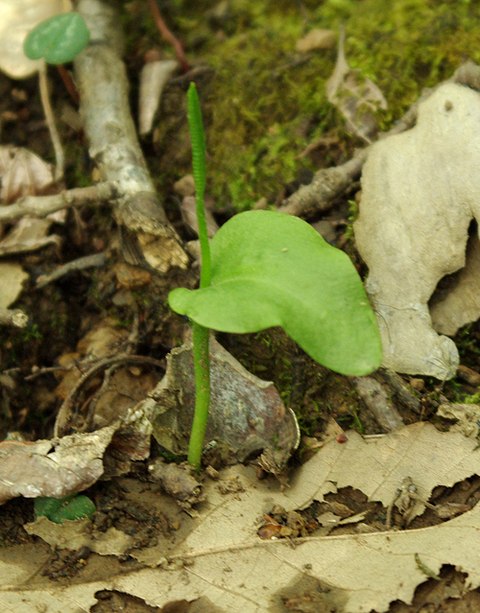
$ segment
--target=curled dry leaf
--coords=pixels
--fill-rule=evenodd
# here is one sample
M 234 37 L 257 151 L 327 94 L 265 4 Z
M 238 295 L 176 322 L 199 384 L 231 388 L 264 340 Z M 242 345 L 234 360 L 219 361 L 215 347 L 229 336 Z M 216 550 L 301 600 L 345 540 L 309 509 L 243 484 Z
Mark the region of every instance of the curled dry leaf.
M 345 34 L 342 29 L 339 37 L 337 61 L 335 68 L 326 86 L 328 100 L 337 107 L 346 119 L 348 128 L 359 137 L 369 143 L 376 136 L 378 129 L 376 114 L 378 110 L 387 108 L 387 103 L 380 89 L 369 79 L 365 77 L 357 70 L 350 68 L 345 57 L 344 46 Z
M 102 459 L 105 449 L 109 445 L 116 428 L 111 426 L 93 433 L 79 434 L 63 437 L 57 441 L 41 440 L 34 442 L 3 441 L 0 445 L 0 504 L 18 496 L 33 498 L 40 496 L 60 498 L 84 490 L 97 481 L 104 471 Z
M 0 0 L 0 70 L 12 78 L 21 79 L 29 77 L 38 70 L 39 62 L 30 60 L 25 55 L 23 51 L 24 40 L 29 31 L 40 22 L 54 15 L 71 9 L 71 0 Z
M 206 437 L 206 441 L 223 450 L 228 459 L 236 458 L 241 461 L 263 450 L 270 450 L 270 461 L 282 468 L 298 444 L 298 426 L 293 412 L 285 408 L 273 383 L 261 380 L 250 373 L 217 342 L 211 339 L 211 365 L 212 395 Z M 161 445 L 175 454 L 185 454 L 188 447 L 188 437 L 191 426 L 195 395 L 194 386 L 192 350 L 189 344 L 173 349 L 167 358 L 166 375 L 151 394 L 151 398 L 143 402 L 143 410 L 151 415 L 154 436 Z
M 160 103 L 162 92 L 166 84 L 178 68 L 179 64 L 174 60 L 156 60 L 147 62 L 142 69 L 140 77 L 139 104 L 139 133 L 143 136 L 147 134 L 151 131 L 154 119 Z
M 0 175 L 1 179 L 0 200 L 3 204 L 9 204 L 24 196 L 31 195 L 37 195 L 43 193 L 54 181 L 52 166 L 47 163 L 34 153 L 25 148 L 8 145 L 9 146 L 0 146 Z

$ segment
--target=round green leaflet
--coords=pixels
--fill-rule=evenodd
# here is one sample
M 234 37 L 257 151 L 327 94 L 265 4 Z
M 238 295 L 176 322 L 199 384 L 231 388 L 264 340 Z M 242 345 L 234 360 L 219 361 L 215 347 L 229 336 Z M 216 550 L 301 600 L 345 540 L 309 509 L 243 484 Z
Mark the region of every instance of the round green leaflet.
M 95 505 L 91 499 L 84 495 L 71 495 L 59 499 L 48 497 L 39 497 L 34 500 L 34 507 L 35 517 L 45 516 L 51 521 L 55 523 L 61 524 L 67 521 L 71 521 L 86 518 L 90 518 L 96 510 Z
M 279 325 L 316 361 L 333 370 L 345 375 L 364 375 L 376 369 L 381 363 L 381 344 L 377 324 L 361 281 L 352 263 L 346 254 L 328 244 L 309 224 L 298 218 L 274 211 L 248 211 L 233 217 L 220 229 L 211 241 L 212 270 L 211 285 L 198 290 L 176 289 L 169 294 L 169 304 L 173 310 L 188 317 L 199 324 L 215 330 L 233 333 L 255 332 Z
M 24 51 L 27 57 L 33 60 L 42 59 L 51 64 L 61 64 L 69 62 L 88 45 L 90 33 L 85 21 L 81 15 L 75 12 L 71 12 L 54 16 L 38 24 L 28 35 L 24 43 Z

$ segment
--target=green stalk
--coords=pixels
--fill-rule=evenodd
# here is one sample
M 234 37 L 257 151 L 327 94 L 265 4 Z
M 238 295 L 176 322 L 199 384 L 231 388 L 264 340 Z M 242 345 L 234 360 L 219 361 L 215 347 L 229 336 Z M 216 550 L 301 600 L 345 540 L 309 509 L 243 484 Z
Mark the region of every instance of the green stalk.
M 201 257 L 200 288 L 207 287 L 211 282 L 211 259 L 206 220 L 204 199 L 206 180 L 206 163 L 204 130 L 201 109 L 195 84 L 191 82 L 187 96 L 187 113 L 192 146 L 192 160 L 196 199 L 196 210 Z M 207 423 L 210 400 L 210 370 L 209 347 L 209 329 L 191 321 L 192 331 L 195 389 L 196 389 L 194 415 L 189 444 L 188 457 L 188 462 L 198 470 L 200 467 L 204 440 Z

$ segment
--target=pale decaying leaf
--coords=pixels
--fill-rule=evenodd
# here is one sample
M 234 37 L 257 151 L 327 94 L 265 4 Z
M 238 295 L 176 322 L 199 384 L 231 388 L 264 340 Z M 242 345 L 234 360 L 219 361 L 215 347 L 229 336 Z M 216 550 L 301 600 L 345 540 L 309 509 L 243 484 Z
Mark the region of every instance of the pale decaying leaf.
M 40 22 L 58 13 L 71 10 L 71 0 L 0 0 L 0 70 L 12 78 L 21 79 L 31 76 L 38 70 L 39 62 L 28 59 L 23 52 L 23 43 L 27 33 Z
M 38 536 L 51 545 L 63 549 L 77 550 L 83 547 L 87 547 L 91 550 L 101 555 L 122 555 L 134 545 L 134 536 L 128 535 L 114 527 L 102 532 L 98 530 L 92 533 L 92 527 L 90 519 L 82 519 L 74 521 L 67 521 L 62 524 L 52 522 L 44 516 L 40 516 L 35 522 L 25 524 L 24 527 L 27 533 Z
M 156 60 L 147 62 L 142 69 L 140 76 L 139 103 L 139 132 L 142 136 L 147 134 L 151 131 L 154 118 L 159 106 L 162 92 L 167 82 L 178 68 L 178 62 L 174 60 Z
M 369 79 L 365 77 L 357 70 L 350 68 L 345 57 L 344 46 L 345 33 L 342 29 L 339 37 L 337 61 L 333 72 L 326 84 L 327 96 L 328 100 L 338 108 L 345 118 L 349 129 L 355 134 L 369 143 L 376 136 L 378 129 L 376 114 L 378 110 L 387 108 L 387 103 L 380 89 Z
M 336 33 L 332 30 L 314 28 L 307 33 L 307 34 L 297 41 L 295 47 L 298 52 L 305 53 L 316 50 L 323 50 L 333 48 L 336 40 Z
M 0 443 L 0 504 L 18 496 L 33 498 L 40 496 L 62 497 L 85 489 L 97 481 L 104 471 L 102 459 L 104 451 L 110 442 L 115 431 L 115 427 L 111 426 L 93 433 L 66 436 L 58 441 L 40 440 L 33 442 L 4 441 Z
M 455 422 L 450 428 L 451 431 L 460 431 L 464 436 L 469 437 L 477 440 L 480 432 L 480 404 L 444 403 L 439 406 L 437 410 L 437 415 L 444 418 Z
M 40 194 L 54 182 L 53 171 L 53 167 L 37 155 L 25 148 L 9 145 L 5 146 L 0 146 L 0 175 L 1 179 L 0 200 L 1 204 L 9 204 L 24 196 Z
M 469 242 L 469 229 L 474 219 L 480 221 L 478 201 L 480 181 L 477 169 L 480 162 L 480 92 L 449 81 L 442 84 L 419 103 L 416 126 L 408 131 L 379 140 L 368 149 L 368 157 L 362 172 L 362 192 L 358 219 L 354 223 L 356 246 L 369 270 L 366 288 L 376 314 L 383 344 L 383 366 L 398 372 L 433 376 L 439 379 L 449 379 L 455 376 L 459 362 L 459 354 L 454 341 L 446 336 L 455 334 L 457 328 L 480 318 L 480 245 L 473 232 Z
M 7 262 L 0 262 L 0 282 L 1 286 L 0 299 L 0 308 L 7 308 L 15 302 L 22 290 L 23 284 L 29 276 L 19 264 Z
M 0 177 L 1 181 L 0 198 L 0 208 L 5 208 L 11 203 L 20 198 L 44 193 L 54 182 L 52 166 L 27 149 L 13 146 L 0 146 Z M 42 219 L 24 216 L 19 220 L 0 242 L 0 256 L 34 251 L 51 244 L 59 246 L 62 239 L 57 235 L 48 233 L 53 222 L 62 223 L 65 218 L 64 211 L 58 211 Z
M 351 431 L 345 444 L 328 443 L 298 471 L 290 488 L 280 492 L 275 480 L 257 481 L 253 468 L 233 467 L 220 472 L 218 481 L 205 481 L 206 502 L 200 506 L 198 518 L 186 518 L 176 540 L 171 536 L 156 547 L 130 553 L 151 567 L 120 574 L 105 574 L 109 579 L 58 585 L 38 572 L 45 560 L 42 550 L 37 561 L 15 557 L 15 551 L 0 551 L 0 574 L 3 586 L 0 590 L 0 607 L 24 613 L 42 605 L 49 611 L 89 610 L 96 601 L 95 593 L 103 589 L 116 589 L 143 599 L 152 606 L 162 607 L 179 600 L 194 601 L 208 596 L 212 611 L 256 613 L 285 611 L 285 601 L 310 603 L 312 611 L 336 610 L 340 613 L 385 612 L 394 599 L 410 603 L 418 585 L 428 580 L 430 574 L 437 575 L 444 564 L 452 565 L 466 575 L 466 588 L 472 589 L 480 585 L 480 506 L 476 507 L 460 516 L 435 526 L 415 530 L 349 534 L 288 540 L 261 541 L 256 535 L 260 516 L 276 505 L 293 510 L 322 498 L 322 492 L 331 489 L 331 482 L 363 489 L 372 500 L 392 501 L 400 481 L 410 474 L 426 496 L 436 484 L 451 484 L 480 470 L 474 441 L 455 433 L 439 433 L 430 424 L 415 424 L 378 440 L 366 440 Z M 222 487 L 230 482 L 236 482 L 235 488 Z

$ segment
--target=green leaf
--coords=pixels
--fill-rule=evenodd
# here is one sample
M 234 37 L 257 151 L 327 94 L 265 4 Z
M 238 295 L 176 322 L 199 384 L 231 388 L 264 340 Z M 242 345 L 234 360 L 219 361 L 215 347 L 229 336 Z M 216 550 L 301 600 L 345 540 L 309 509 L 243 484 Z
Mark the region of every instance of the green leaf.
M 90 518 L 96 510 L 95 505 L 91 499 L 84 495 L 72 495 L 58 499 L 50 497 L 39 497 L 34 500 L 34 508 L 35 518 L 42 516 L 46 517 L 51 521 L 55 523 L 61 524 L 70 519 L 70 521 L 85 518 Z
M 90 33 L 85 21 L 81 15 L 73 12 L 56 15 L 38 24 L 27 36 L 24 43 L 24 53 L 30 59 L 35 60 L 43 58 L 48 64 L 62 64 L 70 61 L 87 46 L 90 38 Z
M 169 304 L 173 310 L 188 317 L 203 326 L 220 331 L 234 333 L 248 333 L 279 325 L 316 361 L 337 372 L 350 375 L 364 375 L 377 368 L 381 361 L 381 342 L 375 317 L 360 279 L 352 263 L 345 253 L 329 245 L 310 225 L 299 218 L 272 211 L 248 211 L 232 217 L 211 240 L 212 268 L 211 286 L 196 290 L 176 289 L 169 293 Z

